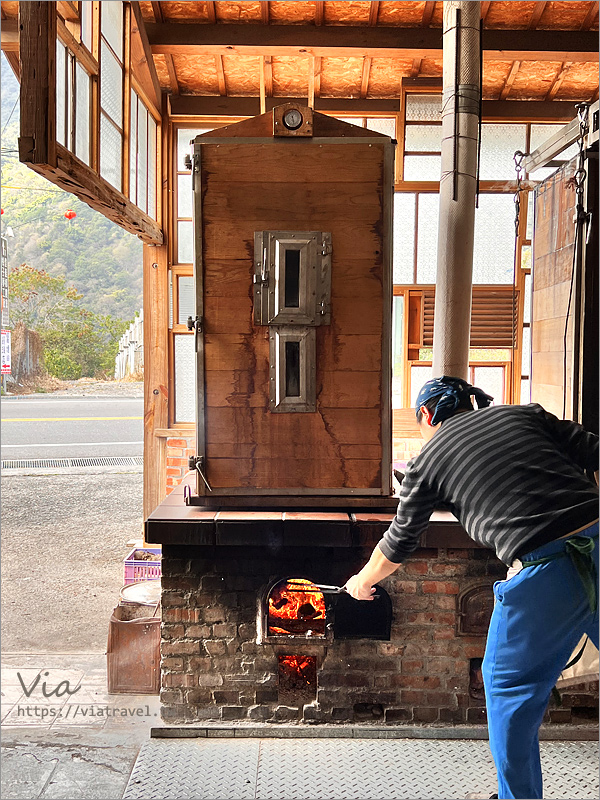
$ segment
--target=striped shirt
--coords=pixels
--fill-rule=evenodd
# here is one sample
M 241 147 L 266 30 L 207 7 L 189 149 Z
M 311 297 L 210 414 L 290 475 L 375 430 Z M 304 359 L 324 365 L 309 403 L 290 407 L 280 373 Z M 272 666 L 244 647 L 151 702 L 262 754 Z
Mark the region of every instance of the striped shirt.
M 584 472 L 598 470 L 598 437 L 572 421 L 560 420 L 537 404 L 496 406 L 457 414 L 445 421 L 415 459 L 409 462 L 401 487 L 397 514 L 378 546 L 386 558 L 395 563 L 401 562 L 418 547 L 420 536 L 426 528 L 432 511 L 442 502 L 446 504 L 474 541 L 495 551 L 498 558 L 508 565 L 518 556 L 594 521 L 598 518 L 598 488 Z

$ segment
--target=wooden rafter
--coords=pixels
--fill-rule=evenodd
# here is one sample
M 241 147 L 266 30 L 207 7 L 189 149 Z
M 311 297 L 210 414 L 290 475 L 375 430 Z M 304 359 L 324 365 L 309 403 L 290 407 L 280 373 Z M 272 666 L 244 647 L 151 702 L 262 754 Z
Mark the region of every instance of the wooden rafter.
M 7 19 L 3 18 L 0 34 L 1 34 L 1 44 L 2 50 L 6 53 L 10 52 L 19 53 L 19 37 L 18 24 L 17 20 Z
M 265 72 L 264 57 L 259 58 L 259 87 L 260 109 L 260 114 L 264 114 L 266 111 L 266 100 L 265 77 Z
M 552 84 L 544 100 L 550 101 L 554 99 L 560 88 L 565 77 L 569 70 L 571 66 L 571 62 L 563 62 L 559 70 L 557 75 Z
M 520 61 L 514 61 L 512 64 L 505 82 L 503 87 L 500 93 L 499 99 L 504 100 L 506 99 L 510 91 L 520 67 Z
M 216 10 L 215 3 L 213 0 L 209 0 L 206 2 L 208 22 L 211 24 L 216 24 Z
M 481 18 L 484 23 L 486 18 L 486 17 L 488 13 L 490 5 L 491 5 L 491 0 L 484 0 L 481 4 Z
M 360 96 L 364 100 L 367 96 L 368 88 L 371 65 L 372 59 L 369 57 L 365 57 L 363 61 Z
M 420 58 L 414 58 L 413 60 L 410 77 L 416 77 L 420 74 L 422 59 Z
M 261 22 L 266 25 L 268 25 L 270 21 L 269 6 L 269 1 L 260 1 L 261 18 Z
M 580 30 L 589 30 L 595 19 L 598 15 L 599 9 L 599 2 L 593 2 L 590 7 L 582 24 Z
M 537 26 L 541 17 L 543 14 L 547 3 L 540 0 L 534 3 L 534 7 L 530 19 L 528 26 L 529 29 L 535 29 Z
M 324 23 L 324 2 L 318 0 L 315 4 L 315 26 L 322 26 Z
M 165 59 L 167 70 L 169 77 L 169 83 L 173 94 L 177 95 L 180 93 L 180 89 L 174 64 L 173 56 L 170 54 L 166 54 Z M 153 16 L 155 22 L 160 23 L 164 22 L 164 18 L 159 0 L 152 0 L 151 4 L 152 8 Z
M 178 81 L 174 64 L 173 56 L 168 53 L 165 57 L 167 70 L 169 77 L 169 82 L 173 93 L 177 95 L 180 93 L 180 89 Z
M 221 55 L 217 55 L 215 58 L 219 91 L 220 96 L 226 96 L 227 94 L 226 82 L 225 77 L 223 61 L 223 57 Z
M 596 102 L 599 98 L 600 91 L 600 87 L 597 87 L 594 92 L 589 102 L 592 103 Z
M 267 97 L 273 96 L 273 79 L 272 64 L 272 60 L 271 56 L 263 56 L 264 68 L 265 93 Z
M 425 2 L 421 26 L 426 28 L 430 26 L 436 3 L 434 2 Z
M 314 62 L 314 58 L 309 58 L 308 61 L 308 106 L 314 110 L 315 104 L 315 81 Z
M 59 0 L 56 4 L 58 12 L 65 21 L 74 22 L 79 21 L 79 16 L 77 3 L 70 0 Z
M 278 56 L 307 55 L 333 57 L 441 58 L 442 42 L 437 28 L 408 28 L 336 26 L 274 26 L 231 24 L 168 24 L 148 23 L 146 26 L 153 53 L 191 55 L 267 55 Z M 485 29 L 483 33 L 484 60 L 494 60 L 567 61 L 578 62 L 597 61 L 597 35 L 591 31 L 523 30 Z
M 380 3 L 379 0 L 371 0 L 370 4 L 368 26 L 376 26 L 378 17 Z
M 315 57 L 312 59 L 313 63 L 314 89 L 314 94 L 316 98 L 320 97 L 321 84 L 322 61 L 321 57 Z

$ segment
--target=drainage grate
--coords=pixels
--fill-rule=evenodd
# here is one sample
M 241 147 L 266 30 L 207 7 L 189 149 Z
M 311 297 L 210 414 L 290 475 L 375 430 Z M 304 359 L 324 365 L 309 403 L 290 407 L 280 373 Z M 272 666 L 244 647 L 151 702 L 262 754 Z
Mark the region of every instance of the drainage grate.
M 2 460 L 1 465 L 2 470 L 17 469 L 69 468 L 76 467 L 125 466 L 143 466 L 143 456 L 130 456 L 122 457 L 114 456 L 112 457 L 99 457 L 31 459 Z

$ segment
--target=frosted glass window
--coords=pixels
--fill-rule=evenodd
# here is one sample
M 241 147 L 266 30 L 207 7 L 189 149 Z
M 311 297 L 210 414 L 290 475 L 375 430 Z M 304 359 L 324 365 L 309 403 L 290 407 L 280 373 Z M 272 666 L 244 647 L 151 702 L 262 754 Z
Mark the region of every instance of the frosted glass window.
M 191 221 L 179 221 L 177 225 L 178 239 L 178 263 L 192 263 L 193 259 L 193 226 Z
M 66 147 L 73 152 L 74 148 L 74 134 L 75 122 L 74 118 L 73 77 L 73 72 L 75 61 L 74 57 L 67 51 L 66 55 L 67 63 L 66 98 Z
M 473 283 L 486 284 L 513 284 L 515 236 L 514 220 L 515 210 L 512 194 L 480 194 L 478 207 L 475 212 L 474 250 L 473 259 Z
M 90 78 L 82 67 L 77 62 L 76 67 L 76 120 L 75 155 L 85 163 L 89 165 L 89 152 L 90 110 Z
M 442 132 L 442 128 L 438 125 L 407 125 L 405 129 L 405 151 L 441 152 Z
M 186 334 L 174 336 L 175 376 L 175 423 L 195 422 L 195 358 L 194 335 Z
M 121 192 L 121 164 L 122 142 L 121 134 L 115 126 L 102 114 L 100 116 L 100 174 L 104 178 Z
M 405 101 L 406 105 L 405 112 L 405 117 L 406 121 L 441 121 L 441 117 L 442 103 L 441 94 L 411 94 L 406 95 Z
M 521 404 L 527 404 L 531 402 L 531 384 L 529 379 L 521 381 L 521 398 L 520 400 Z
M 533 181 L 539 182 L 543 181 L 557 172 L 560 167 L 545 167 L 532 171 L 534 172 L 529 173 L 528 178 Z
M 411 382 L 410 401 L 411 407 L 415 406 L 416 399 L 421 388 L 432 376 L 432 366 L 415 366 L 411 366 L 410 375 Z
M 194 280 L 192 276 L 178 276 L 178 324 L 185 325 L 189 316 L 195 317 L 195 301 Z
M 132 90 L 131 95 L 130 126 L 130 175 L 129 194 L 130 198 L 133 203 L 137 203 L 137 95 Z
M 439 194 L 419 194 L 418 199 L 418 226 L 417 249 L 417 283 L 435 283 L 436 279 L 438 231 L 439 201 Z
M 365 118 L 359 117 L 335 117 L 340 121 L 360 127 L 363 127 L 363 119 Z
M 395 118 L 367 118 L 366 123 L 366 127 L 370 130 L 386 135 L 393 139 L 396 138 L 395 128 L 396 126 L 396 122 Z
M 531 323 L 532 288 L 532 283 L 531 274 L 525 275 L 524 288 L 524 300 L 523 323 Z
M 404 315 L 404 296 L 397 296 L 393 298 L 392 319 L 392 408 L 402 408 L 403 345 Z
M 412 284 L 414 280 L 415 215 L 416 196 L 411 193 L 394 193 L 393 225 L 393 283 L 398 284 Z
M 122 127 L 122 121 L 123 117 L 122 108 L 122 70 L 121 66 L 104 42 L 101 43 L 100 94 L 101 106 L 103 109 L 119 127 Z
M 215 129 L 211 127 L 203 127 L 201 128 L 180 128 L 177 132 L 177 170 L 182 171 L 186 170 L 184 159 L 186 155 L 193 155 L 193 145 L 190 144 L 190 141 L 199 135 Z
M 61 145 L 66 145 L 65 134 L 66 86 L 66 51 L 64 46 L 57 40 L 56 59 L 56 139 Z
M 530 240 L 533 238 L 534 220 L 535 213 L 534 198 L 534 191 L 528 192 L 527 213 L 526 238 Z
M 148 156 L 147 127 L 147 122 L 148 114 L 144 106 L 138 98 L 138 119 L 137 123 L 138 131 L 138 144 L 137 205 L 144 213 L 147 209 L 147 177 L 148 167 L 147 160 Z
M 518 150 L 525 152 L 526 148 L 526 126 L 522 124 L 482 124 L 480 172 L 480 180 L 516 180 L 514 153 Z
M 173 306 L 173 273 L 169 270 L 168 289 L 168 324 L 170 330 L 173 326 L 173 319 L 174 315 Z
M 531 355 L 531 328 L 526 326 L 523 330 L 522 343 L 522 356 L 521 375 L 525 377 L 530 376 L 531 370 L 530 371 Z
M 441 156 L 410 156 L 407 154 L 404 159 L 404 181 L 439 181 L 441 174 Z
M 121 0 L 104 0 L 101 3 L 101 30 L 102 34 L 120 60 L 123 61 L 123 5 Z
M 148 214 L 154 219 L 156 219 L 156 169 L 157 127 L 156 123 L 152 116 L 148 114 L 148 210 Z
M 504 367 L 473 367 L 473 385 L 481 389 L 492 397 L 494 405 L 500 405 L 504 403 Z
M 81 31 L 81 38 L 82 42 L 90 52 L 92 48 L 92 0 L 82 0 L 79 4 L 80 11 Z
M 560 124 L 532 124 L 530 135 L 530 152 L 532 153 L 557 133 L 566 127 Z M 556 160 L 568 160 L 576 155 L 578 151 L 578 143 L 574 143 L 556 156 Z
M 532 263 L 531 264 L 532 254 L 532 247 L 529 245 L 524 245 L 521 249 L 521 268 L 524 270 L 531 269 Z
M 192 208 L 193 204 L 192 199 L 192 177 L 190 172 L 186 174 L 181 174 L 177 176 L 178 202 L 178 217 L 192 217 Z

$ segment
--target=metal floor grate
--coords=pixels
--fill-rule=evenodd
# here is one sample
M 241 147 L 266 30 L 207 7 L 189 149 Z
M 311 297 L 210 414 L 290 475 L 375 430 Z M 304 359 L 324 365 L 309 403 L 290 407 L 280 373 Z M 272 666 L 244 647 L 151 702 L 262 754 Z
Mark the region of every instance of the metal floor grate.
M 475 740 L 353 739 L 294 739 L 208 738 L 150 741 L 142 747 L 123 796 L 123 800 L 188 800 L 307 800 L 421 800 L 463 798 L 467 792 L 480 792 L 486 797 L 496 790 L 496 774 L 487 741 Z M 597 743 L 552 741 L 541 743 L 545 798 L 577 800 L 598 797 L 598 768 Z
M 44 459 L 26 459 L 2 460 L 1 465 L 2 470 L 17 469 L 69 468 L 78 467 L 119 466 L 143 466 L 143 456 L 113 456 L 111 457 L 52 458 Z

